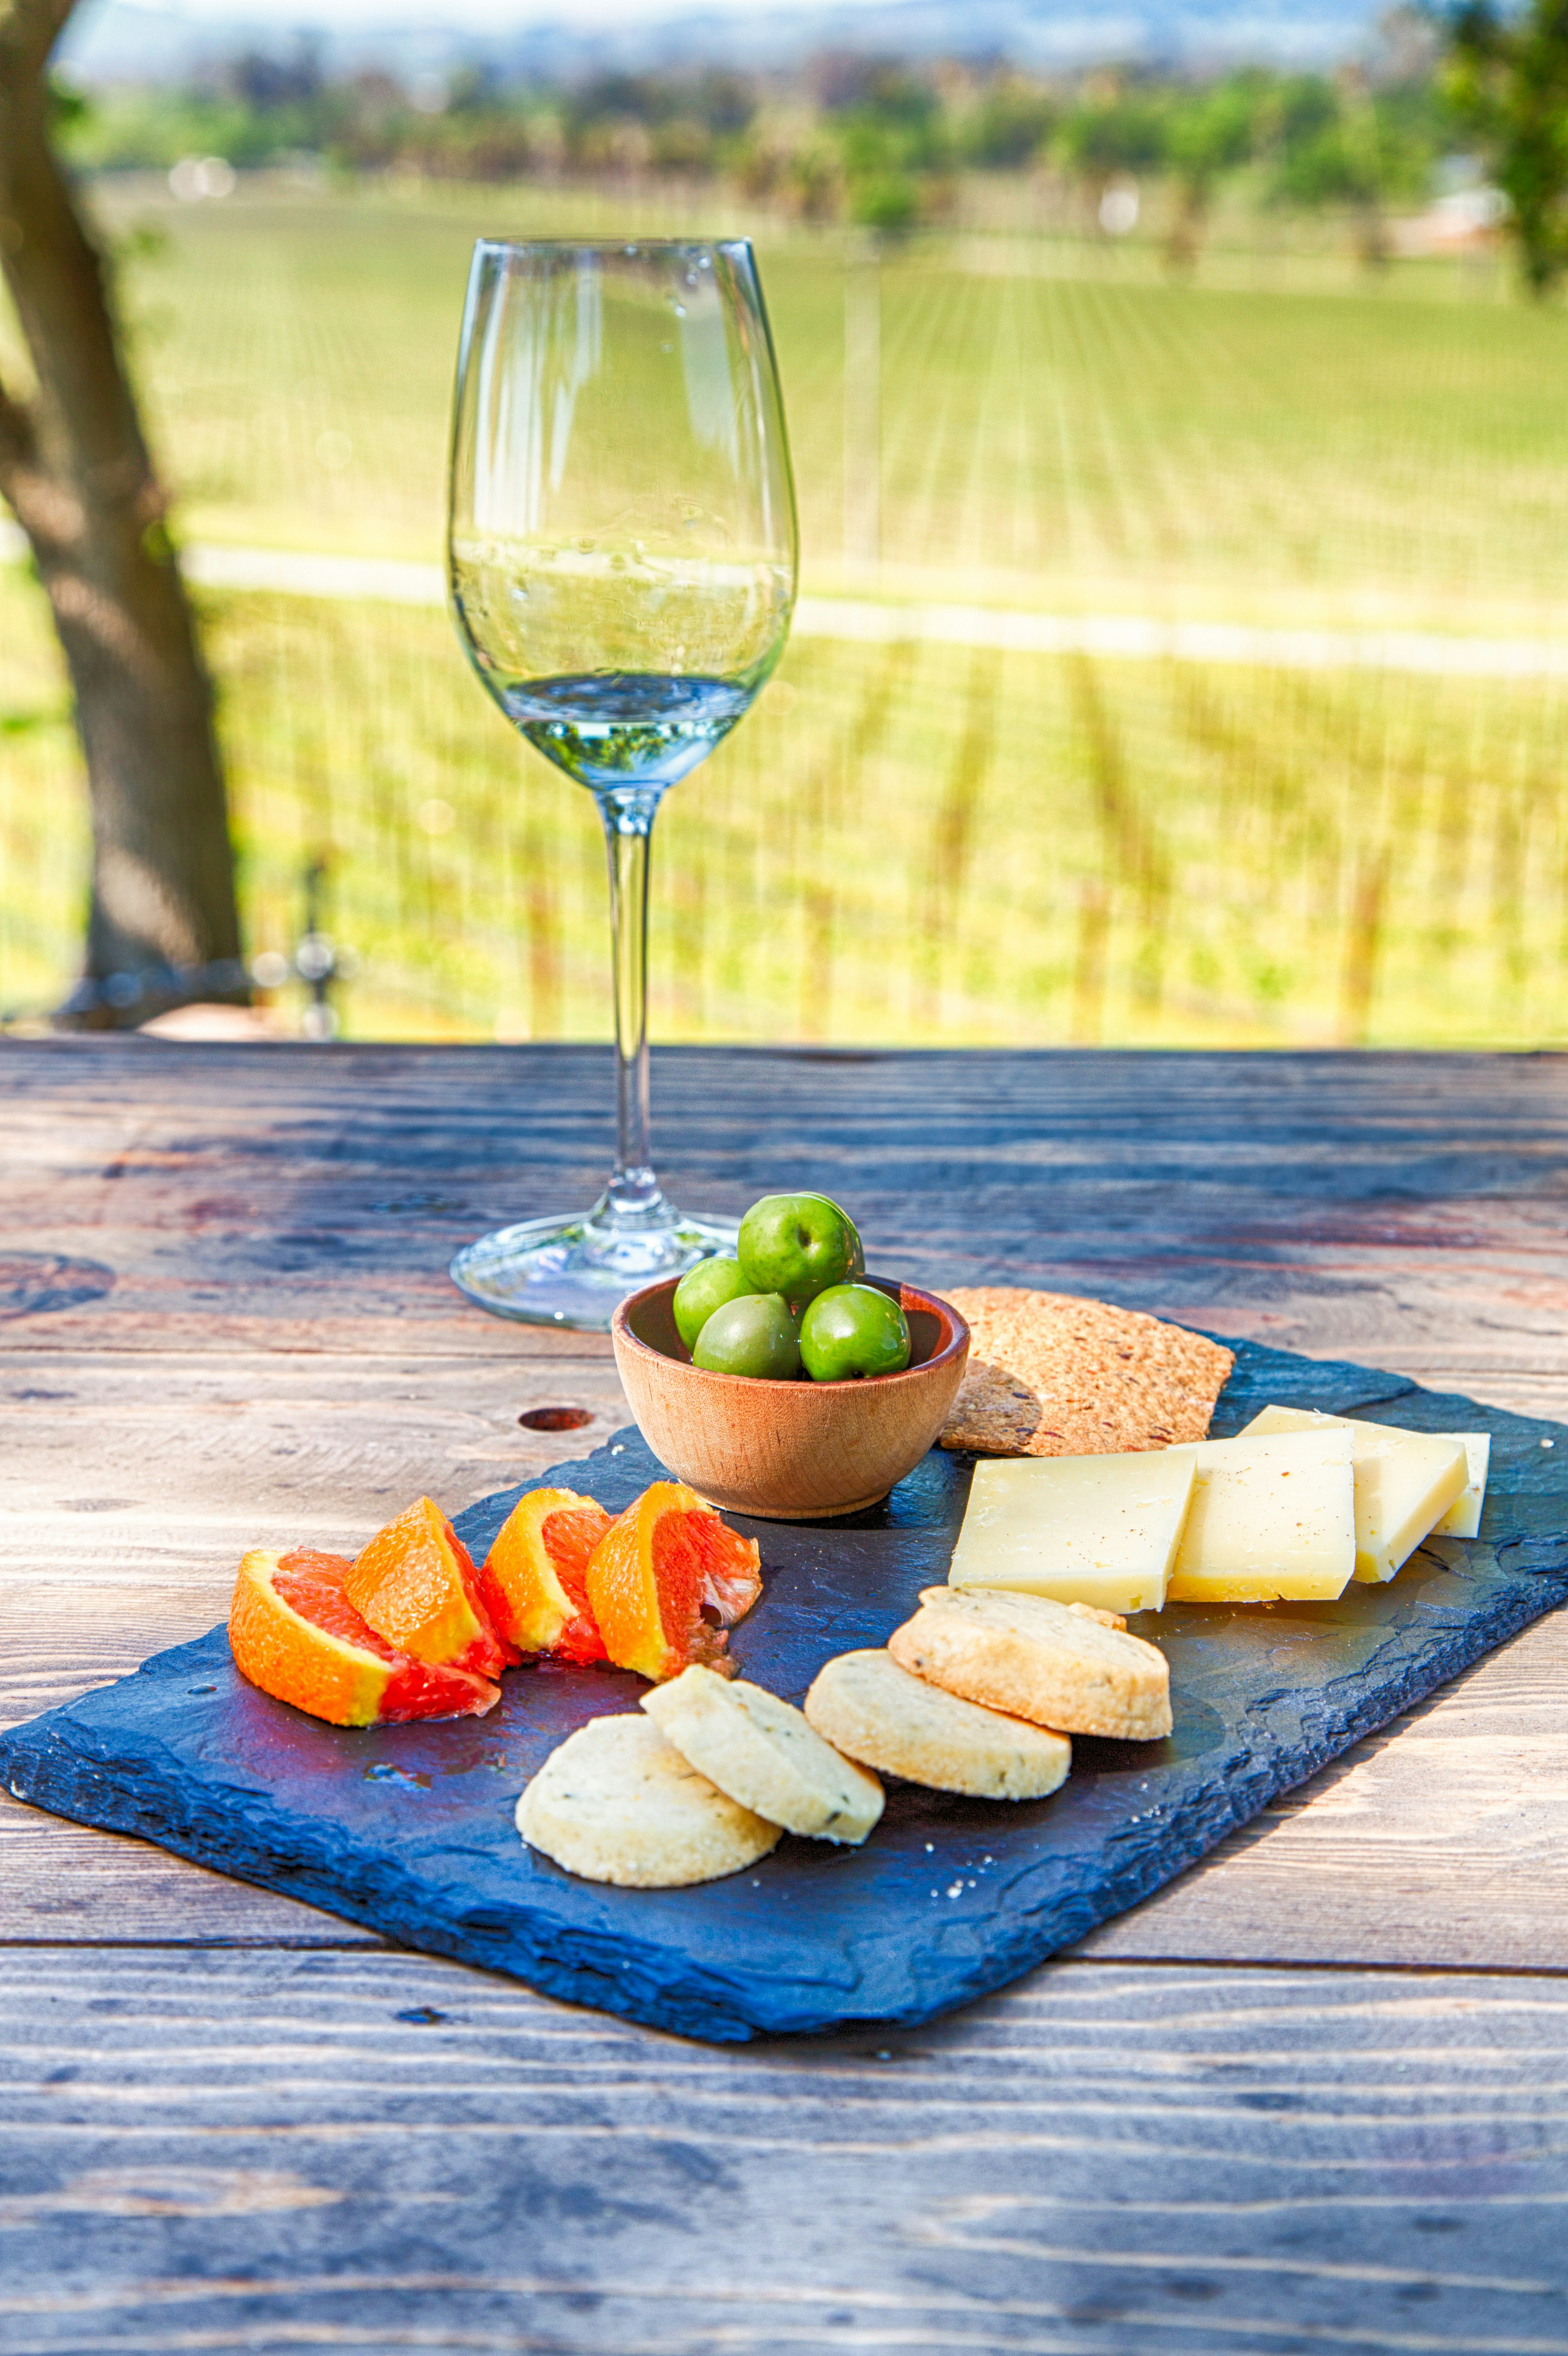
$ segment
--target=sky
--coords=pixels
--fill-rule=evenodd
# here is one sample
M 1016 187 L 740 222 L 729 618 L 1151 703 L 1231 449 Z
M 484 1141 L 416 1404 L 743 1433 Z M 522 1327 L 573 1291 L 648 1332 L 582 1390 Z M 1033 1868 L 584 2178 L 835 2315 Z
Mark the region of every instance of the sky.
M 594 0 L 583 9 L 569 0 L 462 0 L 455 10 L 437 0 L 157 0 L 145 13 L 162 23 L 177 22 L 202 28 L 267 23 L 274 37 L 288 24 L 361 34 L 383 27 L 441 27 L 483 35 L 536 22 L 555 22 L 581 16 L 598 21 L 657 21 L 685 11 L 676 0 Z M 692 13 L 742 14 L 757 5 L 757 0 L 693 0 Z M 821 0 L 766 0 L 769 15 L 814 11 Z M 113 12 L 122 25 L 141 12 L 134 0 L 116 0 Z M 79 13 L 88 24 L 105 10 L 89 2 Z
M 676 15 L 743 14 L 758 9 L 759 0 L 84 0 L 77 18 L 87 28 L 107 16 L 122 29 L 142 16 L 161 27 L 183 24 L 199 29 L 264 24 L 275 37 L 291 25 L 364 34 L 381 26 L 440 27 L 450 32 L 492 34 L 527 24 L 589 19 L 663 20 Z M 1103 0 L 1036 0 L 1031 15 L 1075 18 L 1110 13 Z M 761 10 L 768 16 L 820 13 L 823 0 L 761 0 Z M 1229 10 L 1224 0 L 1200 0 L 1201 14 L 1223 20 L 1229 14 L 1243 20 L 1253 12 L 1243 0 Z M 1265 0 L 1260 16 L 1271 18 L 1292 12 L 1278 0 Z M 1330 14 L 1357 14 L 1354 1 L 1338 0 Z M 857 0 L 834 0 L 838 7 L 854 6 Z M 1367 0 L 1366 15 L 1374 13 L 1375 0 Z M 858 0 L 859 5 L 874 6 L 878 0 Z M 1165 13 L 1156 0 L 1154 15 Z
M 1241 56 L 1311 64 L 1347 54 L 1362 40 L 1380 0 L 84 0 L 66 34 L 61 60 L 88 80 L 164 80 L 242 47 L 288 48 L 298 32 L 323 35 L 333 69 L 373 59 L 399 70 L 445 64 L 494 43 L 540 70 L 675 57 L 767 63 L 787 59 L 800 47 L 872 47 L 888 53 L 939 55 L 975 50 L 1046 67 L 1081 64 L 1105 56 L 1212 59 Z

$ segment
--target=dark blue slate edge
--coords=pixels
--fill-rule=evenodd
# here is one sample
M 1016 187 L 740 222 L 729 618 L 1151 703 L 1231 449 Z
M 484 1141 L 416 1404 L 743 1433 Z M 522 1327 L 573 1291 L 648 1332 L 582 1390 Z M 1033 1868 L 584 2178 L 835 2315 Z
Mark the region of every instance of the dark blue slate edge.
M 1520 1457 L 1524 1466 L 1506 1537 L 1425 1548 L 1405 1579 L 1425 1565 L 1437 1590 L 1459 1586 L 1452 1572 L 1463 1558 L 1486 1591 L 1484 1610 L 1444 1596 L 1426 1611 L 1421 1650 L 1369 1683 L 1359 1673 L 1331 1679 L 1316 1687 L 1287 1682 L 1249 1699 L 1240 1729 L 1204 1757 L 1202 1779 L 1185 1778 L 1175 1805 L 1107 1822 L 1092 1854 L 1092 1881 L 1062 1889 L 1074 1858 L 1044 1854 L 1055 1847 L 1046 1817 L 1037 1867 L 1026 1863 L 995 1898 L 1026 1901 L 1017 1908 L 993 1903 L 982 1953 L 938 1970 L 929 1987 L 917 1954 L 885 2001 L 855 2001 L 862 1982 L 889 1977 L 877 1958 L 761 1986 L 725 1958 L 706 1964 L 667 1936 L 647 1935 L 623 1901 L 649 1910 L 648 1933 L 658 1933 L 648 1894 L 618 1893 L 624 1910 L 609 1924 L 561 1920 L 560 1905 L 434 1903 L 441 1899 L 392 1848 L 347 1843 L 324 1858 L 316 1826 L 206 1763 L 193 1788 L 192 1766 L 133 1723 L 128 1740 L 115 1740 L 116 1704 L 122 1720 L 161 1685 L 220 1672 L 229 1664 L 223 1630 L 153 1658 L 133 1677 L 63 1706 L 0 1739 L 0 1766 L 15 1796 L 78 1821 L 150 1839 L 191 1860 L 325 1908 L 404 1944 L 487 1968 L 501 1968 L 553 1995 L 714 2042 L 876 2022 L 915 2024 L 1004 1985 L 1122 1910 L 1144 1900 L 1275 1798 L 1563 1601 L 1568 1578 L 1568 1515 L 1544 1458 Z M 1237 1368 L 1214 1421 L 1218 1431 L 1244 1423 L 1266 1392 L 1342 1411 L 1400 1404 L 1400 1419 L 1442 1428 L 1509 1426 L 1523 1450 L 1558 1445 L 1568 1474 L 1568 1430 L 1434 1396 L 1396 1376 L 1239 1344 Z M 607 1500 L 650 1477 L 646 1452 L 633 1431 L 596 1451 L 592 1486 Z M 518 1492 L 482 1500 L 459 1518 L 470 1543 L 485 1544 Z M 555 1883 L 598 1899 L 597 1889 L 547 1869 Z M 560 1469 L 561 1478 L 583 1482 L 582 1462 Z M 867 1639 L 846 1631 L 828 1649 Z M 908 1928 L 894 1924 L 895 1943 L 908 1946 Z
M 89 1826 L 143 1838 L 193 1863 L 323 1909 L 412 1949 L 510 1974 L 547 1994 L 712 2041 L 742 2041 L 757 2035 L 757 2025 L 736 2019 L 732 2028 L 714 2027 L 728 2015 L 724 1991 L 697 1982 L 688 1996 L 669 1978 L 665 1956 L 656 1983 L 644 1987 L 640 1975 L 628 1970 L 626 1945 L 592 1936 L 565 1940 L 553 1928 L 549 1947 L 540 1944 L 525 1911 L 503 1907 L 468 1912 L 453 1924 L 418 1903 L 424 1892 L 382 1860 L 356 1870 L 340 1852 L 330 1871 L 317 1871 L 312 1853 L 299 1847 L 288 1811 L 249 1805 L 241 1818 L 231 1817 L 221 1844 L 204 1832 L 183 1804 L 183 1781 L 172 1758 L 166 1780 L 157 1776 L 156 1758 L 138 1761 L 138 1772 L 155 1770 L 138 1795 L 116 1780 L 113 1762 L 51 1727 L 42 1740 L 51 1748 L 23 1751 L 15 1736 L 46 1727 L 44 1716 L 0 1740 L 0 1766 L 14 1797 Z M 143 1669 L 188 1674 L 209 1670 L 220 1628 L 190 1644 L 153 1656 Z M 408 1926 L 402 1933 L 387 1925 L 400 1918 Z

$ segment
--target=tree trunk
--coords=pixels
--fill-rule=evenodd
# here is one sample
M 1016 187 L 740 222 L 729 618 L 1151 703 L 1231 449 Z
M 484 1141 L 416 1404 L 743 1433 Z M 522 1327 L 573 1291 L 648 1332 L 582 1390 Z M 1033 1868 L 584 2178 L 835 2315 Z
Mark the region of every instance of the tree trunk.
M 1177 203 L 1167 230 L 1164 250 L 1165 267 L 1174 275 L 1188 276 L 1196 271 L 1204 242 L 1212 192 L 1207 177 L 1201 172 L 1188 172 L 1177 176 Z
M 84 980 L 64 1013 L 95 1026 L 127 1025 L 190 998 L 245 998 L 223 775 L 213 727 L 212 693 L 165 523 L 166 502 L 147 450 L 118 346 L 104 268 L 48 141 L 48 57 L 74 0 L 0 0 L 0 262 L 31 357 L 37 391 L 25 401 L 0 388 L 0 490 L 29 541 L 68 668 L 91 797 L 93 865 Z

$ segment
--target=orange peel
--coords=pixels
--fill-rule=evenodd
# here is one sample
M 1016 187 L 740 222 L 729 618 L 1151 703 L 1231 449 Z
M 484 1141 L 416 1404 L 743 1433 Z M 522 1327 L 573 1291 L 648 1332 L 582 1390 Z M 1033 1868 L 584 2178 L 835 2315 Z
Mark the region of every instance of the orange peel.
M 499 1642 L 483 1602 L 478 1574 L 448 1520 L 428 1496 L 420 1498 L 375 1535 L 354 1560 L 344 1588 L 348 1601 L 371 1628 L 396 1649 L 430 1664 L 493 1677 L 514 1657 Z
M 661 1683 L 695 1663 L 732 1675 L 725 1631 L 756 1602 L 762 1585 L 758 1546 L 728 1527 L 717 1513 L 683 1483 L 656 1482 L 610 1524 L 590 1558 L 586 1577 L 587 1599 L 610 1661 Z
M 282 1554 L 263 1549 L 247 1551 L 238 1571 L 228 1630 L 236 1665 L 248 1681 L 271 1696 L 337 1726 L 360 1727 L 487 1713 L 499 1698 L 499 1687 L 487 1678 L 456 1668 L 436 1666 L 402 1653 L 370 1628 L 344 1593 L 351 1565 L 345 1557 L 303 1548 Z

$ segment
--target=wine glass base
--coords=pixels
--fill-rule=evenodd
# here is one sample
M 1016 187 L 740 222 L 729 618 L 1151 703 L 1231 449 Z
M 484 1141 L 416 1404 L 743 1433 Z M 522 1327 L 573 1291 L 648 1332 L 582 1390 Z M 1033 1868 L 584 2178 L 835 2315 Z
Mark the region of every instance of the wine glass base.
M 670 1223 L 647 1231 L 607 1229 L 586 1215 L 535 1218 L 489 1233 L 459 1250 L 449 1265 L 450 1279 L 467 1299 L 493 1314 L 519 1322 L 596 1332 L 607 1331 L 615 1310 L 623 1299 L 664 1277 L 680 1275 L 705 1256 L 734 1252 L 739 1232 L 736 1223 L 672 1214 Z

